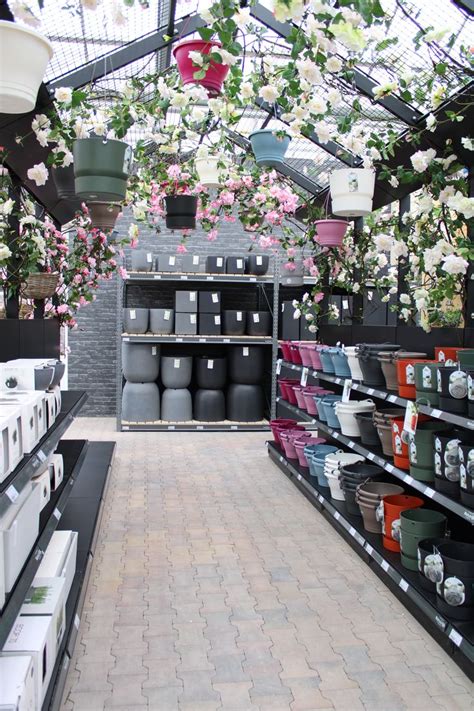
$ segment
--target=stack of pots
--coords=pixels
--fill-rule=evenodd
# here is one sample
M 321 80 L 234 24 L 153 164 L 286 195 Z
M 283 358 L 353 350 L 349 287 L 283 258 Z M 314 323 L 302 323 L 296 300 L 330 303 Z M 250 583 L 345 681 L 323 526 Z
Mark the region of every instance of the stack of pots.
M 444 537 L 442 538 L 431 538 L 420 540 L 418 543 L 417 557 L 418 569 L 418 578 L 421 585 L 424 589 L 432 593 L 436 593 L 436 584 L 442 582 L 442 563 L 439 558 L 438 545 L 450 542 L 450 538 Z
M 279 341 L 279 348 L 281 349 L 283 358 L 286 362 L 292 362 L 291 353 L 291 342 L 289 341 Z
M 438 369 L 442 367 L 442 364 L 436 361 L 425 361 L 423 362 L 415 363 L 414 367 L 415 373 L 415 379 L 416 399 L 422 403 L 437 408 L 439 404 L 438 386 L 437 373 Z
M 322 396 L 326 395 L 333 394 L 332 391 L 326 389 L 319 386 L 307 386 L 303 388 L 303 397 L 305 405 L 305 410 L 310 414 L 316 416 L 319 414 L 316 408 L 315 396 Z
M 161 379 L 165 389 L 162 396 L 162 419 L 167 421 L 180 422 L 193 420 L 192 399 L 191 394 L 188 388 L 191 382 L 193 362 L 193 356 L 162 356 Z
M 347 358 L 352 380 L 358 382 L 362 382 L 364 376 L 360 366 L 359 360 L 357 356 L 357 346 L 346 346 L 344 350 Z
M 329 483 L 324 473 L 325 461 L 326 456 L 336 452 L 342 452 L 335 446 L 324 444 L 312 446 L 310 455 L 305 452 L 307 457 L 311 476 L 317 477 L 318 485 L 323 488 L 329 488 Z
M 156 345 L 124 342 L 122 346 L 122 363 L 123 375 L 126 381 L 124 385 L 122 396 L 122 420 L 129 422 L 154 422 L 160 420 L 160 395 L 156 380 L 159 374 L 160 358 L 160 347 Z
M 277 418 L 270 421 L 270 426 L 273 436 L 274 440 L 277 445 L 281 446 L 280 434 L 282 430 L 294 428 L 296 424 L 294 420 L 287 418 Z M 304 426 L 300 426 L 300 430 L 304 430 Z
M 326 440 L 323 438 L 316 437 L 303 435 L 300 437 L 293 440 L 293 444 L 296 452 L 298 461 L 300 466 L 304 468 L 308 468 L 309 464 L 305 453 L 306 447 L 311 446 L 322 444 L 326 444 Z
M 363 457 L 354 453 L 338 452 L 326 456 L 324 470 L 324 474 L 329 484 L 332 499 L 340 501 L 344 501 L 344 492 L 341 487 L 339 478 L 341 469 L 344 466 L 365 461 Z
M 264 395 L 262 385 L 264 374 L 264 348 L 258 346 L 232 346 L 229 353 L 228 362 L 230 384 L 227 390 L 227 418 L 232 421 L 243 422 L 251 422 L 262 421 L 264 414 Z
M 212 358 L 205 356 L 196 357 L 196 376 L 198 389 L 194 398 L 194 416 L 198 421 L 217 422 L 225 420 L 226 412 L 224 390 L 226 384 L 227 374 L 227 363 L 226 358 L 222 357 L 218 358 Z
M 358 463 L 346 464 L 341 467 L 339 478 L 341 488 L 344 492 L 345 506 L 349 514 L 355 515 L 360 517 L 361 513 L 356 500 L 356 493 L 358 486 L 369 480 L 376 479 L 383 475 L 383 470 L 379 467 L 364 461 Z
M 342 398 L 342 395 L 326 395 L 319 401 L 318 408 L 319 412 L 324 414 L 324 420 L 328 426 L 334 429 L 340 429 L 340 424 L 336 412 L 335 407 L 337 403 L 341 402 Z
M 426 353 L 412 353 L 410 354 L 405 354 L 401 357 L 397 358 L 396 362 L 398 386 L 398 390 L 400 397 L 411 399 L 416 399 L 415 372 L 415 365 L 426 362 Z
M 289 344 L 291 362 L 298 365 L 302 365 L 302 359 L 299 348 L 299 342 L 294 341 L 290 341 Z
M 297 385 L 293 386 L 293 392 L 296 398 L 296 403 L 298 408 L 305 410 L 306 406 L 305 400 L 304 397 L 304 387 L 299 384 L 300 385 Z
M 323 373 L 335 375 L 335 371 L 334 364 L 332 358 L 332 352 L 339 350 L 334 347 L 328 347 L 326 346 L 319 351 L 319 352 Z
M 402 511 L 400 515 L 400 537 L 401 559 L 403 566 L 410 570 L 415 571 L 418 569 L 418 544 L 421 540 L 433 537 L 437 539 L 446 535 L 447 519 L 444 514 L 423 507 Z
M 383 545 L 385 548 L 394 552 L 400 552 L 400 528 L 401 524 L 400 517 L 402 511 L 417 508 L 423 506 L 424 502 L 421 498 L 404 494 L 393 495 L 385 496 L 382 500 L 377 511 L 377 519 L 382 522 Z
M 322 371 L 322 364 L 320 354 L 321 351 L 324 346 L 321 344 L 313 344 L 313 346 L 310 350 L 310 356 L 312 364 L 312 368 L 315 370 Z
M 408 433 L 403 431 L 404 419 L 404 415 L 402 416 L 393 418 L 391 421 L 392 437 L 392 446 L 394 463 L 399 469 L 410 470 L 410 465 L 408 443 Z M 429 420 L 429 417 L 425 415 L 419 415 L 418 419 L 418 423 L 424 422 Z
M 474 621 L 474 543 L 444 542 L 437 546 L 438 553 L 435 562 L 442 578 L 436 585 L 437 596 L 436 601 L 438 610 L 443 614 L 455 619 L 470 622 Z
M 459 446 L 460 472 L 460 498 L 462 503 L 467 506 L 474 509 L 474 444 L 467 444 L 461 443 Z
M 314 344 L 310 343 L 300 342 L 299 345 L 299 351 L 302 363 L 302 365 L 309 368 L 313 367 L 312 363 L 311 352 L 314 348 Z
M 397 351 L 383 351 L 378 353 L 378 357 L 385 380 L 386 389 L 390 391 L 398 391 L 399 383 L 397 369 L 398 359 L 404 359 L 421 358 L 426 357 L 426 353 L 409 352 L 402 350 Z
M 372 400 L 366 399 L 367 400 L 358 401 L 338 402 L 335 407 L 335 411 L 341 426 L 341 433 L 347 436 L 359 438 L 361 435 L 359 422 L 355 417 L 356 413 L 367 412 L 373 412 L 375 409 L 375 405 Z
M 381 364 L 378 357 L 380 352 L 388 352 L 400 350 L 400 346 L 391 344 L 357 344 L 357 349 L 356 353 L 363 376 L 363 382 L 366 386 L 376 388 L 385 386 L 385 379 L 382 371 Z
M 281 397 L 288 402 L 296 406 L 297 404 L 296 396 L 292 388 L 300 385 L 299 380 L 292 378 L 279 378 L 278 383 L 280 390 Z
M 463 349 L 458 351 L 458 359 L 461 367 L 467 374 L 467 413 L 469 418 L 474 417 L 474 349 Z
M 468 443 L 473 436 L 464 430 L 454 430 L 445 433 L 441 432 L 434 433 L 434 481 L 436 490 L 455 499 L 459 498 L 460 494 L 460 481 L 461 455 L 460 445 Z
M 347 356 L 344 349 L 340 347 L 337 347 L 329 349 L 329 354 L 332 361 L 335 375 L 339 377 L 347 378 L 351 378 L 351 371 L 349 365 Z
M 326 410 L 323 403 L 327 403 L 327 404 L 335 402 L 340 401 L 342 397 L 341 395 L 337 395 L 333 393 L 327 393 L 322 395 L 318 394 L 313 397 L 317 411 L 318 419 L 322 422 L 328 423 L 327 422 Z
M 437 385 L 439 400 L 439 408 L 445 411 L 461 415 L 467 414 L 468 408 L 468 373 L 466 368 L 461 369 L 460 365 L 440 367 L 437 371 Z
M 408 447 L 410 466 L 410 475 L 415 479 L 419 481 L 430 482 L 434 482 L 434 438 L 436 433 L 451 429 L 451 425 L 445 422 L 431 420 L 418 423 L 415 434 L 408 433 Z
M 369 447 L 374 446 L 379 446 L 380 442 L 378 433 L 373 420 L 373 412 L 360 412 L 355 414 L 355 418 L 359 426 L 361 439 L 361 443 Z
M 297 425 L 295 422 L 293 426 L 280 430 L 279 435 L 280 441 L 286 457 L 289 459 L 297 459 L 296 450 L 293 443 L 295 439 L 304 438 L 311 437 L 311 433 L 308 433 L 303 426 Z
M 377 516 L 377 511 L 384 496 L 403 494 L 404 490 L 401 486 L 381 481 L 366 481 L 357 487 L 355 495 L 355 501 L 360 510 L 363 520 L 364 529 L 369 532 L 381 534 L 382 530 L 382 525 Z
M 401 417 L 404 416 L 404 411 L 399 408 L 383 409 L 374 412 L 374 424 L 377 430 L 377 431 L 384 455 L 392 457 L 393 455 L 392 438 L 392 421 Z

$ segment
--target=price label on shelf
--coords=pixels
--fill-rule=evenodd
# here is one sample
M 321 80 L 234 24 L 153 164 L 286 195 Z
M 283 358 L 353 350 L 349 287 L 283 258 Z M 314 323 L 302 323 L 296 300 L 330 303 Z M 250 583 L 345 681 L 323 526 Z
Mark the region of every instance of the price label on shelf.
M 37 452 L 37 456 L 40 461 L 40 462 L 44 462 L 47 458 L 46 456 L 42 450 L 40 450 Z
M 75 629 L 79 629 L 80 623 L 80 619 L 78 615 L 76 613 L 74 620 L 74 626 L 77 628 Z
M 414 435 L 416 431 L 418 419 L 418 411 L 416 406 L 414 402 L 408 400 L 407 404 L 403 426 L 403 431 L 407 432 Z
M 352 385 L 352 380 L 350 379 L 346 379 L 344 383 L 344 387 L 342 395 L 342 402 L 348 402 L 350 398 L 350 396 Z
M 438 419 L 442 417 L 442 411 L 438 409 L 434 409 L 430 411 L 432 416 L 433 417 Z
M 278 359 L 276 362 L 276 373 L 278 376 L 281 372 L 282 364 L 282 359 Z
M 451 629 L 451 630 L 448 636 L 451 641 L 457 646 L 459 647 L 463 640 L 463 636 L 454 629 Z
M 16 489 L 13 485 L 11 485 L 6 489 L 5 493 L 12 503 L 14 503 L 17 499 L 19 495 L 17 490 Z
M 406 593 L 409 587 L 409 586 L 408 582 L 405 579 L 401 578 L 399 582 L 399 587 Z
M 404 475 L 403 480 L 406 483 L 410 485 L 413 483 L 414 479 L 409 475 Z
M 370 555 L 374 554 L 373 553 L 373 548 L 370 544 L 366 543 L 365 548 L 366 552 Z
M 334 514 L 334 518 L 339 521 L 341 517 L 340 513 L 337 510 Z
M 200 431 L 204 430 L 204 426 L 202 425 L 197 425 L 196 429 L 198 430 L 202 430 Z
M 188 280 L 188 275 L 184 275 L 184 274 L 180 276 L 180 279 L 183 280 Z
M 304 387 L 307 383 L 308 373 L 308 368 L 306 367 L 304 367 L 302 371 L 301 377 L 300 380 L 300 385 Z
M 58 508 L 55 508 L 53 514 L 55 518 L 59 521 L 62 515 Z
M 387 572 L 388 571 L 390 566 L 386 560 L 382 560 L 381 565 L 382 569 Z
M 393 395 L 388 395 L 387 400 L 391 402 L 396 403 L 398 399 L 397 396 Z
M 370 452 L 367 455 L 368 459 L 371 459 L 369 460 L 374 461 L 375 459 L 375 457 L 374 453 Z
M 395 468 L 392 464 L 388 463 L 387 462 L 386 469 L 387 471 L 391 473 L 393 473 L 395 469 Z
M 238 430 L 238 426 L 236 425 L 231 425 L 230 428 L 230 430 Z
M 368 388 L 367 393 L 367 394 L 371 396 L 372 395 L 376 392 L 375 391 L 373 388 Z
M 434 498 L 436 491 L 429 487 L 426 487 L 424 492 L 426 496 L 430 498 Z

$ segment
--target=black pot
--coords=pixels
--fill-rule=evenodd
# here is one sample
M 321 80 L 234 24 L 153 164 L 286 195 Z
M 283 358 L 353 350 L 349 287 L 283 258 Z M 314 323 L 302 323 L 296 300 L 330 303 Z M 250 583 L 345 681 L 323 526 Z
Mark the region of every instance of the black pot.
M 353 417 L 358 421 L 361 435 L 361 443 L 368 446 L 380 446 L 380 440 L 375 426 L 373 422 L 373 417 L 372 413 L 356 413 Z
M 227 363 L 226 358 L 210 358 L 206 356 L 202 356 L 195 359 L 196 367 L 196 377 L 198 388 L 206 390 L 220 390 L 224 388 L 226 384 L 227 368 Z
M 474 418 L 474 402 L 468 401 L 468 417 L 470 418 Z
M 438 433 L 434 434 L 434 455 L 435 489 L 453 498 L 459 498 L 460 492 L 460 467 L 459 444 L 463 442 L 467 437 L 467 433 L 462 430 L 452 430 L 449 434 Z
M 246 311 L 228 310 L 224 310 L 222 313 L 222 319 L 223 323 L 222 332 L 224 335 L 241 336 L 245 334 L 246 324 Z
M 196 225 L 196 216 L 198 201 L 197 196 L 187 195 L 178 195 L 174 196 L 165 196 L 166 212 L 166 227 L 169 229 L 195 229 Z
M 442 561 L 443 573 L 443 581 L 437 584 L 437 606 L 440 611 L 453 618 L 466 621 L 474 619 L 474 544 L 454 542 L 448 542 L 439 545 L 438 550 Z
M 250 254 L 247 259 L 247 273 L 254 275 L 264 275 L 267 273 L 269 266 L 269 255 L 260 255 Z
M 465 444 L 461 443 L 459 446 L 460 468 L 460 477 L 459 481 L 461 492 L 465 492 L 474 496 L 474 444 Z
M 200 389 L 195 393 L 194 402 L 194 418 L 199 421 L 208 422 L 220 422 L 226 419 L 225 399 L 223 391 L 219 390 Z
M 245 274 L 245 257 L 228 256 L 226 259 L 226 273 L 231 274 Z
M 422 539 L 418 544 L 418 561 L 419 581 L 423 588 L 433 593 L 436 593 L 436 582 L 441 582 L 442 578 L 442 571 L 439 565 L 436 564 L 436 558 L 432 558 L 438 553 L 438 546 L 451 541 L 447 537 L 435 538 Z
M 227 391 L 227 418 L 232 421 L 241 422 L 251 422 L 262 421 L 264 414 L 264 401 L 263 390 L 260 385 L 236 384 L 231 384 Z
M 456 575 L 470 579 L 474 578 L 474 544 L 462 542 L 448 541 L 438 548 L 443 561 L 444 571 L 444 575 Z
M 445 366 L 437 370 L 439 401 L 439 405 L 440 409 L 457 414 L 467 414 L 467 409 L 468 378 L 466 370 L 461 370 L 456 366 Z
M 264 348 L 259 345 L 254 346 L 234 346 L 230 348 L 228 363 L 230 380 L 235 383 L 250 385 L 261 383 L 264 375 Z
M 72 163 L 70 166 L 64 167 L 53 167 L 51 173 L 58 197 L 64 200 L 72 200 L 80 204 L 80 199 L 76 196 L 74 178 L 74 168 Z
M 385 379 L 378 356 L 378 352 L 387 352 L 400 350 L 400 345 L 384 344 L 362 344 L 357 344 L 357 349 L 356 354 L 359 360 L 360 367 L 363 375 L 363 383 L 369 387 L 378 387 L 385 388 L 386 383 Z
M 474 494 L 471 494 L 461 489 L 460 496 L 460 502 L 469 508 L 474 509 Z
M 347 512 L 355 516 L 361 517 L 361 512 L 355 498 L 356 491 L 348 488 L 343 488 L 344 493 L 345 501 L 344 501 Z
M 366 479 L 372 479 L 377 476 L 383 475 L 384 471 L 381 467 L 363 462 L 357 462 L 359 463 L 349 464 L 341 467 L 341 475 L 347 474 L 348 477 L 359 480 L 360 482 Z
M 211 255 L 206 258 L 206 273 L 225 273 L 225 265 L 226 261 L 224 256 Z
M 246 318 L 246 330 L 248 335 L 253 336 L 270 336 L 272 327 L 272 315 L 267 311 L 248 311 Z

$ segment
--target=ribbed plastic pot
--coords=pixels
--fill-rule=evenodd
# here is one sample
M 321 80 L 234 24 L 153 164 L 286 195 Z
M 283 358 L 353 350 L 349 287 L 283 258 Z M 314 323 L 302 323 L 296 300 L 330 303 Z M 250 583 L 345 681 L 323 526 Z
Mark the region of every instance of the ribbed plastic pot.
M 193 360 L 192 356 L 162 356 L 161 361 L 161 379 L 164 387 L 168 389 L 174 389 L 187 388 L 191 382 Z
M 174 331 L 174 309 L 169 309 L 154 308 L 149 310 L 149 329 L 152 334 L 172 334 Z
M 207 356 L 199 356 L 195 358 L 195 368 L 196 380 L 198 388 L 205 390 L 221 390 L 225 387 L 227 378 L 227 361 L 225 357 L 215 358 L 211 358 Z
M 219 187 L 225 180 L 225 175 L 226 169 L 219 166 L 219 164 L 227 164 L 226 158 L 222 155 L 217 156 L 208 156 L 204 158 L 195 158 L 195 163 L 196 171 L 198 175 L 200 183 L 205 186 L 211 188 Z
M 300 409 L 304 410 L 306 409 L 306 405 L 303 392 L 303 388 L 300 386 L 293 386 L 293 391 L 296 398 L 297 404 L 297 405 Z
M 284 418 L 277 418 L 270 421 L 270 426 L 274 439 L 275 443 L 281 446 L 281 442 L 280 435 L 281 430 L 291 428 L 295 426 L 295 421 L 290 419 Z M 299 430 L 304 431 L 304 427 L 301 426 Z
M 233 383 L 228 387 L 226 404 L 227 410 L 227 419 L 239 422 L 254 422 L 263 420 L 264 414 L 264 399 L 263 390 L 260 385 L 240 384 Z
M 247 258 L 247 265 L 246 263 L 247 272 L 252 275 L 261 276 L 265 275 L 268 271 L 269 267 L 269 255 L 264 255 L 250 254 Z
M 130 172 L 133 153 L 131 147 L 125 142 L 113 139 L 104 140 L 98 137 L 92 137 L 75 140 L 73 146 L 75 185 L 76 195 L 86 201 L 98 201 L 110 203 L 123 201 L 125 197 L 128 177 Z
M 258 166 L 263 166 L 278 167 L 283 163 L 285 154 L 291 139 L 289 135 L 279 136 L 274 130 L 268 129 L 261 129 L 250 134 L 249 139 Z
M 380 352 L 377 357 L 380 363 L 385 382 L 386 389 L 392 391 L 398 391 L 396 364 L 393 353 L 388 353 Z
M 437 369 L 438 391 L 440 408 L 446 411 L 462 415 L 467 413 L 468 377 L 466 370 L 461 369 L 456 366 L 447 366 Z
M 360 437 L 360 429 L 358 420 L 356 420 L 355 415 L 359 412 L 370 412 L 375 410 L 375 404 L 370 400 L 358 401 L 338 402 L 335 409 L 341 426 L 341 432 L 345 435 L 351 437 Z
M 192 398 L 190 391 L 185 386 L 175 389 L 168 388 L 164 390 L 162 397 L 162 419 L 166 421 L 177 422 L 188 422 L 193 419 Z
M 356 345 L 356 354 L 359 361 L 360 371 L 361 369 L 363 383 L 369 387 L 385 387 L 385 379 L 381 368 L 381 364 L 378 358 L 379 352 L 399 351 L 401 346 L 389 344 L 370 344 L 362 343 Z
M 224 335 L 240 336 L 245 334 L 246 324 L 246 315 L 245 311 L 231 310 L 224 310 L 222 313 L 222 331 Z
M 320 352 L 322 347 L 320 344 L 315 344 L 312 349 L 310 349 L 311 364 L 313 369 L 321 371 L 322 369 L 322 365 L 320 356 Z
M 295 425 L 293 428 L 285 428 L 280 431 L 280 439 L 282 447 L 285 453 L 285 455 L 288 459 L 297 458 L 296 451 L 294 448 L 293 440 L 306 436 L 306 431 L 301 427 Z
M 344 220 L 325 219 L 327 220 L 319 220 L 315 222 L 316 232 L 315 241 L 322 246 L 331 247 L 338 247 L 342 246 L 344 237 L 346 233 L 349 223 Z
M 443 581 L 437 584 L 437 607 L 443 614 L 455 619 L 466 621 L 474 621 L 474 544 L 460 543 L 451 542 L 438 545 L 438 549 L 443 569 Z
M 400 552 L 400 516 L 402 511 L 417 508 L 423 506 L 424 502 L 421 498 L 403 494 L 386 496 L 382 500 L 379 509 L 379 517 L 382 522 L 383 546 L 388 549 L 395 552 Z
M 286 388 L 288 397 L 288 402 L 294 406 L 298 406 L 297 398 L 296 395 L 295 388 L 299 388 L 301 387 L 299 383 L 299 382 L 295 383 L 288 383 Z
M 460 492 L 460 469 L 461 463 L 459 445 L 468 439 L 469 435 L 463 430 L 453 430 L 446 434 L 440 433 L 436 433 L 434 437 L 434 460 L 435 488 L 442 493 L 446 494 L 452 498 L 459 498 Z
M 264 367 L 264 349 L 260 346 L 233 346 L 229 348 L 228 363 L 228 367 L 229 377 L 232 382 L 249 385 L 258 384 L 262 382 Z
M 122 369 L 125 379 L 130 382 L 152 382 L 157 379 L 159 372 L 159 362 L 160 346 L 156 345 L 136 343 L 132 343 L 122 342 Z
M 89 200 L 87 203 L 89 214 L 93 227 L 105 232 L 113 230 L 119 215 L 122 210 L 122 207 L 120 203 L 112 203 L 100 201 L 93 201 Z
M 176 195 L 165 197 L 166 213 L 166 227 L 169 229 L 195 229 L 196 225 L 196 216 L 198 201 L 197 197 L 192 195 Z
M 354 416 L 359 426 L 362 445 L 370 446 L 379 446 L 380 442 L 378 434 L 373 422 L 373 416 L 371 412 L 362 412 L 354 414 Z
M 204 389 L 198 389 L 194 396 L 194 418 L 199 421 L 210 422 L 220 422 L 225 420 L 226 412 L 224 391 L 213 389 L 212 390 Z
M 326 421 L 329 427 L 339 430 L 341 426 L 334 407 L 337 400 L 331 401 L 333 402 L 328 402 L 323 399 L 320 404 L 324 411 L 326 417 Z
M 287 401 L 289 401 L 289 397 L 288 392 L 289 384 L 291 383 L 298 382 L 293 379 L 283 378 L 278 378 L 277 382 L 280 390 L 280 394 L 283 399 Z
M 246 326 L 247 334 L 251 336 L 259 336 L 261 337 L 270 336 L 272 331 L 272 314 L 268 311 L 247 311 L 246 320 Z
M 474 444 L 459 444 L 460 472 L 460 479 L 461 499 L 464 503 L 463 495 L 465 494 L 474 499 Z M 470 502 L 469 497 L 466 501 L 468 506 Z
M 348 364 L 351 372 L 351 376 L 354 381 L 361 382 L 363 379 L 363 373 L 361 369 L 359 360 L 357 356 L 357 346 L 346 346 L 345 350 L 348 360 Z
M 319 353 L 321 361 L 322 367 L 323 372 L 327 374 L 335 374 L 334 364 L 331 356 L 331 352 L 336 349 L 326 347 L 321 349 Z
M 415 364 L 419 362 L 424 362 L 427 354 L 422 352 L 412 352 L 400 350 L 392 353 L 379 353 L 378 356 L 386 381 L 387 389 L 394 390 L 398 390 L 401 397 L 409 398 L 415 398 L 416 394 L 415 389 Z
M 334 394 L 330 391 L 316 386 L 306 386 L 303 391 L 303 395 L 305 402 L 306 408 L 305 408 L 308 413 L 317 416 L 318 412 L 316 408 L 316 404 L 313 398 L 317 395 L 321 396 L 328 394 Z
M 196 51 L 206 55 L 210 54 L 212 47 L 221 47 L 222 45 L 216 41 L 206 41 L 198 39 L 193 39 L 182 42 L 173 49 L 173 54 L 176 60 L 181 78 L 183 84 L 198 84 L 204 87 L 210 96 L 216 96 L 221 93 L 222 87 L 230 67 L 212 59 L 208 68 L 205 73 L 205 77 L 201 79 L 196 79 L 194 75 L 200 70 L 200 67 L 195 65 L 189 57 L 189 53 Z
M 439 545 L 445 543 L 449 543 L 450 539 L 445 537 L 439 538 L 433 538 L 431 537 L 418 541 L 417 558 L 418 570 L 419 574 L 418 578 L 421 585 L 425 590 L 434 593 L 436 592 L 436 583 L 442 582 L 443 573 L 442 566 L 439 565 L 438 550 Z
M 149 321 L 149 309 L 145 308 L 125 308 L 123 314 L 124 323 L 123 325 L 125 333 L 134 334 L 142 334 L 147 333 Z
M 148 272 L 152 271 L 154 262 L 153 254 L 150 250 L 134 249 L 131 252 L 131 265 L 132 271 L 137 271 Z
M 312 437 L 303 437 L 299 438 L 293 440 L 293 444 L 295 449 L 299 465 L 305 468 L 309 466 L 305 452 L 306 447 L 312 445 L 323 444 L 327 441 L 323 438 Z
M 392 438 L 392 428 L 390 424 L 384 424 L 376 423 L 376 430 L 378 434 L 383 453 L 387 456 L 393 457 Z
M 418 545 L 419 541 L 429 537 L 433 537 L 438 538 L 444 536 L 446 532 L 447 519 L 445 515 L 433 510 L 426 509 L 422 508 L 402 511 L 400 515 L 400 545 L 402 556 L 402 564 L 409 569 L 416 571 L 418 567 L 417 558 Z
M 451 429 L 452 425 L 449 423 L 437 421 L 430 421 L 418 423 L 415 435 L 409 433 L 408 440 L 408 449 L 410 464 L 410 474 L 417 480 L 430 482 L 434 482 L 434 439 L 435 433 Z
M 349 367 L 348 360 L 347 356 L 342 348 L 337 348 L 334 350 L 331 349 L 330 354 L 333 364 L 335 374 L 337 377 L 350 378 L 351 376 L 351 371 Z
M 458 352 L 463 349 L 456 346 L 450 347 L 440 346 L 434 348 L 435 354 L 435 360 L 445 365 L 455 365 L 458 360 Z
M 145 383 L 128 382 L 125 382 L 122 394 L 122 404 L 121 417 L 123 421 L 130 422 L 154 422 L 160 420 L 160 394 L 157 384 L 153 382 Z
M 347 217 L 358 217 L 367 215 L 372 212 L 372 205 L 375 183 L 375 171 L 371 169 L 357 168 L 346 168 L 333 171 L 330 176 L 330 190 L 332 205 L 332 214 Z
M 343 396 L 339 395 L 335 395 L 333 394 L 331 395 L 315 396 L 314 399 L 318 413 L 319 419 L 323 422 L 327 422 L 325 409 L 322 404 L 324 402 L 329 403 L 333 403 L 341 400 Z

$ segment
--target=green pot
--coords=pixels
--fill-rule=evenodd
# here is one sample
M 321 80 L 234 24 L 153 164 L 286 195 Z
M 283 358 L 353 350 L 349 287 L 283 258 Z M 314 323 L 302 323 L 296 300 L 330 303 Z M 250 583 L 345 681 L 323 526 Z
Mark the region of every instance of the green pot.
M 415 435 L 409 435 L 408 447 L 410 464 L 410 474 L 412 465 L 417 470 L 422 469 L 434 471 L 434 433 L 440 431 L 451 429 L 452 424 L 438 421 L 429 421 L 427 422 L 419 422 L 417 428 Z
M 126 142 L 115 140 L 105 140 L 101 138 L 94 137 L 76 140 L 73 146 L 75 185 L 76 195 L 85 201 L 120 202 L 124 200 L 126 192 L 128 176 L 131 169 L 132 149 Z
M 474 367 L 474 349 L 463 349 L 458 351 L 458 360 L 461 366 Z
M 435 408 L 439 408 L 439 393 L 435 392 L 424 391 L 416 389 L 416 401 L 422 405 L 426 405 Z
M 419 542 L 425 538 L 437 538 L 445 536 L 447 521 L 447 517 L 439 512 L 423 508 L 404 510 L 400 513 L 401 528 L 401 550 L 404 555 L 417 560 Z
M 437 393 L 437 370 L 444 364 L 440 363 L 414 363 L 415 385 L 418 399 L 418 392 L 425 394 L 428 393 Z
M 417 558 L 413 558 L 401 552 L 401 560 L 402 564 L 405 568 L 410 570 L 413 571 L 417 571 L 418 567 L 418 563 Z

